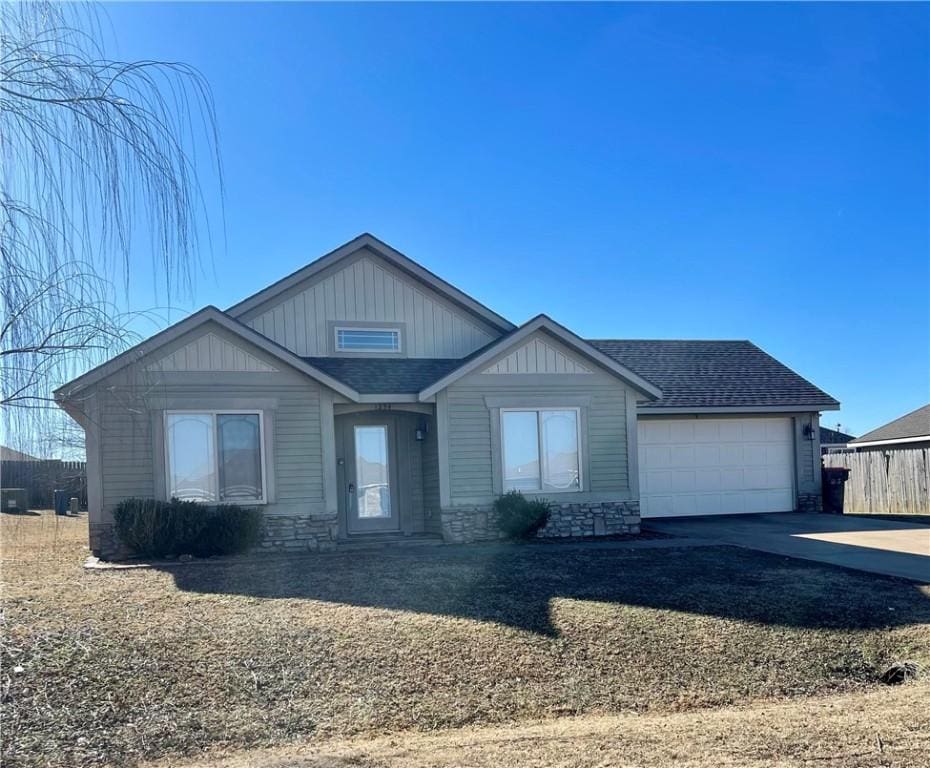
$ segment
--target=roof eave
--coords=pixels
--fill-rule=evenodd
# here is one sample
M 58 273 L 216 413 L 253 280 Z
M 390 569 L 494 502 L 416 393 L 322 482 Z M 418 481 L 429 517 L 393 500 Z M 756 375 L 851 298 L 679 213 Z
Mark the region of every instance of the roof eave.
M 112 375 L 145 356 L 151 354 L 161 347 L 208 322 L 214 322 L 281 361 L 350 399 L 357 401 L 360 393 L 339 380 L 308 364 L 298 356 L 213 306 L 209 305 L 204 308 L 54 390 L 53 395 L 56 401 L 61 404 L 71 399 L 84 389 Z
M 839 410 L 839 404 L 828 406 L 821 404 L 769 405 L 762 404 L 743 406 L 665 406 L 660 404 L 647 403 L 638 405 L 638 411 L 654 414 L 710 414 L 743 413 L 748 414 L 757 413 L 810 413 L 826 411 Z
M 847 445 L 858 448 L 902 444 L 907 444 L 921 442 L 926 442 L 930 441 L 930 434 L 925 435 L 897 438 L 891 438 L 879 440 L 863 440 L 861 439 L 849 441 Z

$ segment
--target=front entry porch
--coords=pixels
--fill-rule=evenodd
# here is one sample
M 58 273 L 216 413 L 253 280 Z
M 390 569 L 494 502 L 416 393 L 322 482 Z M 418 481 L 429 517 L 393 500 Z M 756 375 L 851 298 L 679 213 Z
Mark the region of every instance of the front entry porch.
M 422 406 L 384 405 L 362 410 L 357 407 L 336 405 L 334 416 L 338 537 L 340 542 L 440 537 L 441 531 L 438 454 L 434 412 L 431 405 Z

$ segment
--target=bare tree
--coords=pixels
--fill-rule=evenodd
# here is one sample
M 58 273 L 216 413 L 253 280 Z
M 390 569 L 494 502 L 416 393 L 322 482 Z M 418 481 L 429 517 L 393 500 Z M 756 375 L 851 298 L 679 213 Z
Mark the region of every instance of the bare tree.
M 207 84 L 197 71 L 183 64 L 150 61 L 128 62 L 109 60 L 102 49 L 101 16 L 94 6 L 26 2 L 0 4 L 0 266 L 2 270 L 0 334 L 0 395 L 6 439 L 25 449 L 62 422 L 51 398 L 52 389 L 132 343 L 139 313 L 127 304 L 129 282 L 143 270 L 164 304 L 190 295 L 200 250 L 199 233 L 210 231 L 199 173 L 197 147 L 207 147 L 209 168 L 222 200 L 222 180 L 213 102 Z M 134 255 L 147 250 L 151 257 L 141 261 Z

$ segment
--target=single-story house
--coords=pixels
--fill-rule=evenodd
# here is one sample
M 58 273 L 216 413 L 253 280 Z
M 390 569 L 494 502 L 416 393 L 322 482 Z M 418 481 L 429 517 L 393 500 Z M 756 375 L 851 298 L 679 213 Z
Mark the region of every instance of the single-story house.
M 930 403 L 871 431 L 858 438 L 849 441 L 848 447 L 857 451 L 870 450 L 880 450 L 884 451 L 905 449 L 926 448 L 930 447 Z
M 820 425 L 820 437 L 821 453 L 824 454 L 840 452 L 846 450 L 850 441 L 855 439 L 853 436 L 841 431 L 828 428 Z
M 453 543 L 497 537 L 492 502 L 509 489 L 549 499 L 553 509 L 542 536 L 600 535 L 639 531 L 640 517 L 820 509 L 819 412 L 839 408 L 837 401 L 748 341 L 709 341 L 584 339 L 542 313 L 518 326 L 376 238 L 366 233 L 229 308 L 206 307 L 55 391 L 58 402 L 85 428 L 91 549 L 104 557 L 116 553 L 111 510 L 124 497 L 178 498 L 262 506 L 266 548 L 323 549 L 354 537 L 439 536 Z

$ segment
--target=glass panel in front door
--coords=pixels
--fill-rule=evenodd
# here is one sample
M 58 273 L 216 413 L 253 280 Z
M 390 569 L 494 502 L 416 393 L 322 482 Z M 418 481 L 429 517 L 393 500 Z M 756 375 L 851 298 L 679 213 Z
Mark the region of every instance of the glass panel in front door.
M 354 427 L 355 446 L 356 478 L 356 514 L 359 519 L 390 518 L 392 513 L 388 462 L 387 425 Z

